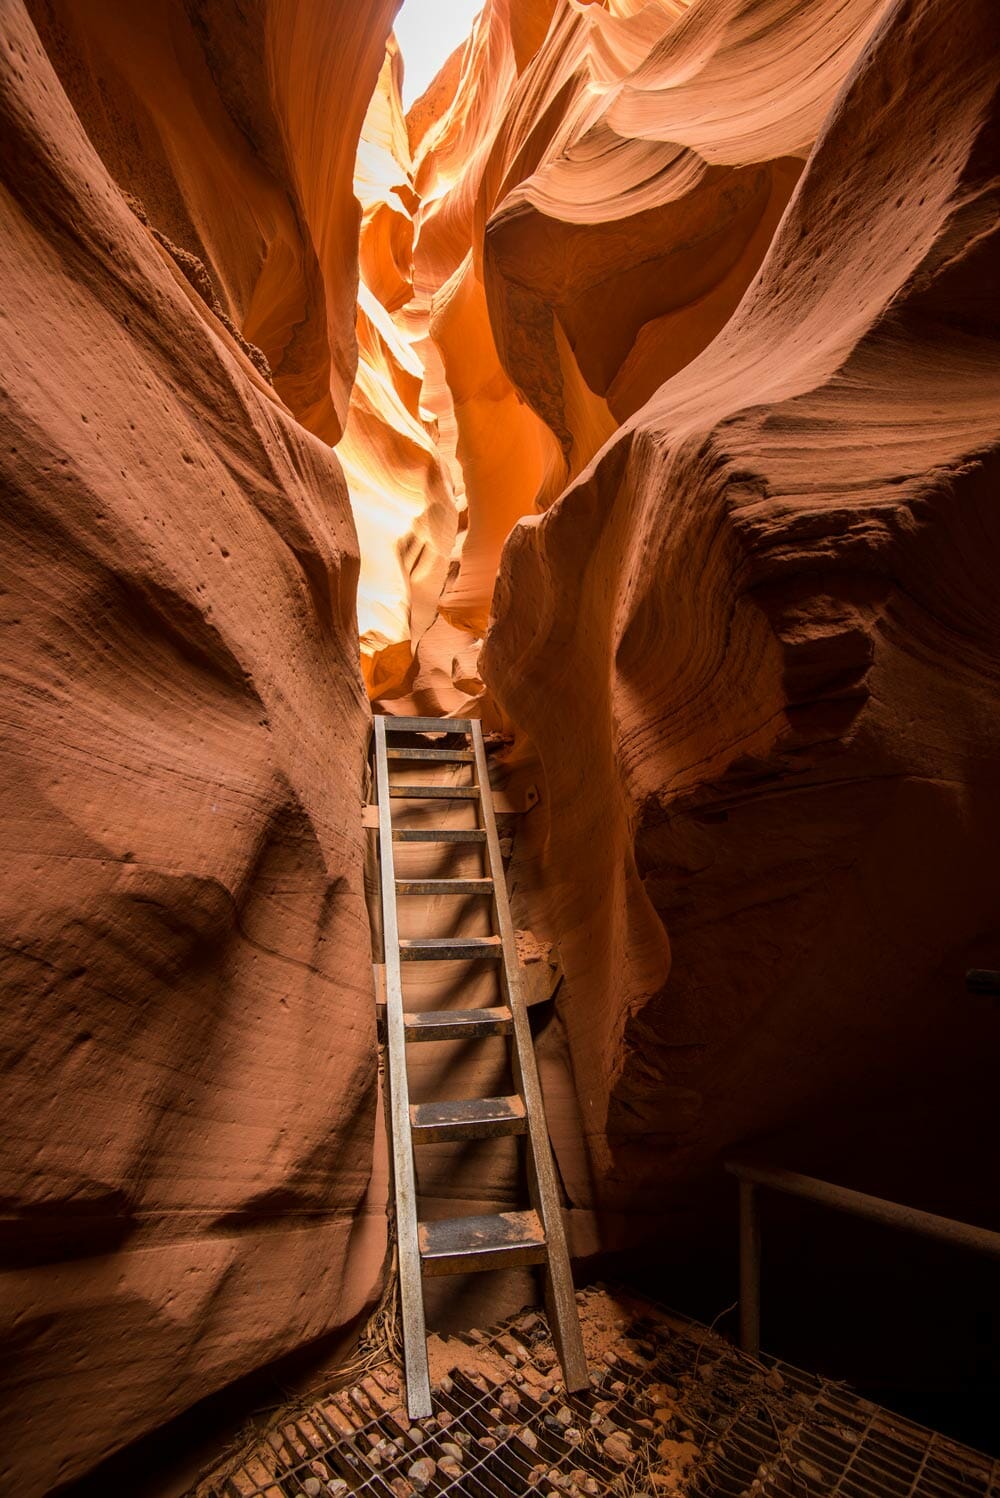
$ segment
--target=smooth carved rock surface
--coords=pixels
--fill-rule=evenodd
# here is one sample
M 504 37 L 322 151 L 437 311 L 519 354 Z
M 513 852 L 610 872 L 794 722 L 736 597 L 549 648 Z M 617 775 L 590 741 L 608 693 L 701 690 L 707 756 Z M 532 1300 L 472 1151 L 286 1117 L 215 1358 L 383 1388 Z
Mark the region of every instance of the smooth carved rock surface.
M 436 713 L 489 712 L 477 666 L 500 552 L 512 523 L 556 497 L 566 483 L 567 467 L 555 436 L 519 395 L 499 361 L 486 305 L 474 220 L 481 180 L 508 98 L 546 32 L 553 10 L 552 0 L 489 0 L 467 44 L 458 50 L 408 116 L 408 143 L 390 123 L 398 111 L 398 74 L 386 67 L 366 125 L 357 186 L 366 209 L 362 240 L 362 273 L 419 376 L 417 417 L 441 466 L 400 462 L 398 409 L 405 383 L 396 371 L 369 421 L 370 400 L 359 383 L 348 431 L 358 437 L 346 467 L 362 535 L 362 600 L 368 585 L 372 606 L 370 634 L 363 644 L 369 693 L 384 708 Z M 394 274 L 405 216 L 413 246 L 406 277 Z M 365 556 L 365 529 L 381 532 L 379 559 Z M 399 223 L 394 242 L 384 230 L 389 214 Z
M 1000 827 L 997 784 L 1000 610 L 995 589 L 1000 420 L 997 39 L 993 7 L 982 0 L 957 15 L 944 0 L 912 0 L 889 8 L 830 112 L 759 272 L 730 321 L 696 359 L 661 387 L 548 512 L 516 525 L 504 552 L 484 659 L 485 681 L 543 761 L 548 823 L 534 838 L 532 925 L 558 939 L 567 982 L 560 1008 L 589 1156 L 562 1152 L 573 1201 L 635 1211 L 668 1205 L 663 1183 L 687 1179 L 737 1141 L 773 1132 L 832 1131 L 857 1172 L 898 1132 L 912 1196 L 919 1200 L 927 1158 L 947 1158 L 954 1207 L 983 1211 L 962 1139 L 993 1137 L 987 1058 L 995 1053 L 998 1017 L 962 1002 L 963 972 L 999 939 L 991 865 Z
M 424 400 L 426 319 L 415 304 L 412 271 L 414 193 L 408 138 L 400 100 L 401 58 L 392 40 L 363 125 L 354 184 L 363 211 L 360 239 L 361 278 L 357 323 L 359 362 L 346 431 L 337 451 L 345 470 L 362 553 L 358 603 L 362 665 L 370 697 L 391 699 L 413 690 L 413 645 L 435 621 L 437 602 L 446 578 L 457 529 L 457 511 L 453 471 L 439 445 L 436 419 Z M 458 701 L 449 678 L 444 684 L 450 708 Z
M 998 812 L 985 769 L 995 754 L 996 612 L 988 587 L 998 541 L 985 499 L 996 436 L 995 132 L 990 91 L 998 56 L 984 3 L 949 21 L 942 3 L 863 0 L 805 7 L 790 0 L 556 6 L 495 0 L 408 119 L 414 292 L 393 316 L 420 329 L 421 404 L 433 412 L 458 511 L 457 542 L 434 622 L 399 645 L 411 661 L 393 710 L 473 711 L 518 735 L 506 763 L 512 776 L 544 773 L 542 804 L 522 822 L 514 873 L 518 919 L 560 943 L 567 973 L 543 1057 L 561 1165 L 587 1246 L 630 1232 L 628 1214 L 663 1209 L 662 1181 L 677 1179 L 678 1198 L 732 1142 L 838 1115 L 847 1158 L 862 1166 L 871 1152 L 852 1136 L 920 1125 L 929 1150 L 959 1149 L 996 1017 L 961 1005 L 962 968 L 996 947 L 986 855 Z M 920 1112 L 921 1088 L 940 1094 L 940 1109 Z
M 998 603 L 997 33 L 991 0 L 664 0 L 488 0 L 470 36 L 403 122 L 390 0 L 214 0 L 207 6 L 9 0 L 0 47 L 3 549 L 4 1107 L 0 1390 L 7 1415 L 0 1486 L 40 1494 L 247 1370 L 348 1322 L 377 1289 L 386 1223 L 370 1179 L 375 1125 L 374 1032 L 359 815 L 369 698 L 394 710 L 478 714 L 513 737 L 500 769 L 512 802 L 539 788 L 519 826 L 512 880 L 517 923 L 559 948 L 564 976 L 539 1056 L 578 1252 L 628 1246 L 665 1212 L 689 1234 L 707 1167 L 748 1137 L 831 1139 L 855 1169 L 896 1129 L 915 1175 L 936 1150 L 959 1214 L 976 1216 L 971 1139 L 988 1140 L 998 1014 L 961 1004 L 962 969 L 996 966 Z M 516 1191 L 511 1159 L 480 1165 L 449 1151 L 430 1181 L 435 1210 L 497 1206 Z M 414 1089 L 438 1096 L 450 1061 L 424 1056 Z M 430 1006 L 451 981 L 428 966 L 412 979 Z M 470 1093 L 489 1080 L 480 1059 L 463 1074 Z
M 239 1375 L 351 1321 L 378 1292 L 386 1228 L 380 1204 L 367 1211 L 376 1104 L 374 1025 L 359 813 L 368 714 L 356 657 L 357 544 L 338 460 L 304 422 L 329 435 L 352 374 L 356 216 L 351 197 L 354 144 L 383 53 L 389 10 L 331 6 L 200 7 L 197 27 L 178 5 L 32 7 L 46 41 L 14 0 L 3 10 L 0 82 L 2 161 L 2 599 L 3 1077 L 0 1489 L 40 1495 Z M 268 354 L 277 392 L 190 279 L 196 250 L 234 327 Z M 352 105 L 326 63 L 341 53 L 355 68 Z
M 431 434 L 447 458 L 443 498 L 437 473 L 402 481 L 415 500 L 402 504 L 383 478 L 351 485 L 359 515 L 372 504 L 403 560 L 401 577 L 380 579 L 385 627 L 377 642 L 384 659 L 407 671 L 369 670 L 369 692 L 387 708 L 410 702 L 417 711 L 466 712 L 470 695 L 489 719 L 498 709 L 484 694 L 476 663 L 487 626 L 500 551 L 519 517 L 543 512 L 653 391 L 706 347 L 730 318 L 759 267 L 832 101 L 884 9 L 886 0 L 851 0 L 819 9 L 784 0 L 702 0 L 693 6 L 674 0 L 644 6 L 552 4 L 552 0 L 489 0 L 468 40 L 410 112 L 408 148 L 394 131 L 381 133 L 406 181 L 397 188 L 394 216 L 412 235 L 411 294 L 389 271 L 399 257 L 383 232 L 379 257 L 391 295 L 380 297 L 424 371 L 419 403 L 435 419 Z M 447 579 L 428 627 L 427 568 L 441 537 L 427 535 L 426 515 L 445 515 L 449 478 L 458 528 Z M 371 439 L 367 468 L 379 470 L 378 441 Z
M 358 208 L 351 191 L 358 137 L 382 59 L 397 0 L 368 0 L 364 6 L 324 0 L 217 0 L 199 7 L 158 0 L 136 7 L 105 0 L 32 0 L 27 7 L 68 96 L 113 179 L 145 210 L 156 229 L 207 268 L 224 308 L 244 336 L 265 353 L 280 397 L 309 429 L 333 443 L 343 430 L 357 360 L 354 333 L 358 251 Z

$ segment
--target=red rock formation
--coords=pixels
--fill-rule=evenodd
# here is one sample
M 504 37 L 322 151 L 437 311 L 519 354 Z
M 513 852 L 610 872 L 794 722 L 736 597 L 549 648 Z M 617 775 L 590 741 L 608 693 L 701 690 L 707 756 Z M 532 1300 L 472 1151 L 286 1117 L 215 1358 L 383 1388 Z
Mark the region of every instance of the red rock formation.
M 662 1205 L 664 1182 L 690 1176 L 739 1138 L 807 1123 L 848 1136 L 859 1113 L 886 1122 L 901 1108 L 913 1122 L 915 1089 L 938 1099 L 920 1123 L 928 1141 L 990 1096 L 984 1058 L 995 1052 L 997 1017 L 963 1007 L 961 974 L 997 927 L 991 865 L 1000 825 L 996 777 L 1000 623 L 995 592 L 998 386 L 996 25 L 987 0 L 956 12 L 942 0 L 909 0 L 891 7 L 834 106 L 761 269 L 733 317 L 704 352 L 656 393 L 546 514 L 515 527 L 505 551 L 484 662 L 487 683 L 542 757 L 549 817 L 537 850 L 535 906 L 559 940 L 569 988 L 561 1007 L 590 1160 L 563 1154 L 573 1200 L 630 1208 Z M 871 1138 L 853 1146 L 863 1169 Z
M 557 496 L 568 473 L 557 442 L 541 420 L 521 399 L 498 359 L 488 316 L 478 253 L 474 253 L 474 217 L 482 174 L 503 118 L 503 106 L 545 32 L 553 10 L 552 0 L 489 1 L 466 45 L 455 54 L 409 116 L 414 220 L 413 297 L 394 308 L 396 325 L 403 330 L 424 372 L 419 402 L 435 423 L 434 436 L 456 499 L 458 531 L 446 586 L 432 595 L 417 582 L 412 600 L 419 606 L 412 628 L 395 646 L 400 662 L 413 645 L 409 675 L 392 682 L 370 674 L 369 691 L 387 707 L 435 712 L 487 711 L 477 667 L 501 547 L 514 521 Z M 422 554 L 403 533 L 398 540 L 403 555 Z M 379 513 L 388 516 L 399 505 L 387 492 Z M 429 600 L 437 614 L 429 621 L 422 606 Z M 396 144 L 396 160 L 403 166 L 404 151 Z
M 339 465 L 316 431 L 335 435 L 352 375 L 356 214 L 350 193 L 355 141 L 382 56 L 392 7 L 319 4 L 184 7 L 32 6 L 44 42 L 20 2 L 3 7 L 0 85 L 3 199 L 3 688 L 3 1234 L 0 1488 L 39 1495 L 236 1376 L 351 1320 L 378 1289 L 385 1218 L 364 1211 L 375 1122 L 374 1032 L 358 811 L 368 715 L 356 661 L 357 546 Z M 219 312 L 265 349 L 288 409 Z
M 457 518 L 452 472 L 437 446 L 436 421 L 421 399 L 425 371 L 421 356 L 426 319 L 413 316 L 412 256 L 414 195 L 408 143 L 399 94 L 401 59 L 392 41 L 363 127 L 354 185 L 363 210 L 360 244 L 362 276 L 358 314 L 359 366 L 346 430 L 338 451 L 345 470 L 358 531 L 362 561 L 358 600 L 362 663 L 370 696 L 396 698 L 413 686 L 413 644 L 432 625 L 455 538 Z M 442 685 L 455 698 L 450 677 Z
M 510 769 L 541 755 L 548 806 L 523 822 L 517 876 L 521 918 L 571 954 L 547 1061 L 564 1171 L 575 1203 L 635 1210 L 666 1173 L 685 1178 L 735 1140 L 804 1119 L 818 1096 L 831 1109 L 870 1075 L 884 1095 L 904 1058 L 956 1093 L 942 1069 L 976 1065 L 988 1016 L 952 1013 L 963 964 L 990 925 L 979 837 L 993 836 L 992 802 L 982 801 L 972 842 L 961 809 L 980 781 L 979 703 L 996 699 L 986 569 L 959 606 L 948 565 L 932 584 L 921 552 L 946 525 L 956 567 L 981 516 L 937 491 L 979 494 L 975 454 L 992 443 L 995 354 L 984 205 L 961 230 L 952 222 L 977 161 L 995 162 L 985 120 L 994 54 L 980 7 L 948 36 L 943 8 L 868 0 L 815 8 L 782 0 L 539 8 L 532 46 L 517 53 L 513 14 L 498 0 L 410 118 L 416 204 L 413 308 L 431 302 L 429 330 L 442 367 L 425 383 L 453 440 L 465 505 L 453 569 L 414 660 L 434 641 L 438 672 L 411 675 L 398 706 L 430 707 L 419 682 L 464 678 L 483 712 L 520 730 Z M 912 661 L 931 626 L 900 616 L 905 596 L 929 617 L 958 610 L 977 640 L 968 691 Z M 891 862 L 916 827 L 965 869 L 934 892 L 935 918 L 917 918 L 930 873 L 911 858 L 905 880 Z M 956 1042 L 952 1063 L 926 1054 L 946 1007 Z M 490 613 L 487 695 L 479 690 L 479 650 Z M 946 662 L 958 648 L 959 625 L 948 640 L 926 648 Z M 928 741 L 909 724 L 925 711 L 939 726 Z M 880 877 L 894 890 L 884 909 L 867 894 Z M 953 268 L 938 305 L 936 258 Z M 495 561 L 518 514 L 506 551 L 494 597 Z M 435 710 L 461 705 L 436 691 Z
M 983 1120 L 997 1015 L 957 1007 L 963 967 L 996 964 L 992 856 L 1000 829 L 995 504 L 998 390 L 996 30 L 990 0 L 704 0 L 494 0 L 403 127 L 389 0 L 215 0 L 204 6 L 8 0 L 0 49 L 4 394 L 5 809 L 5 1150 L 3 1485 L 41 1493 L 246 1370 L 349 1321 L 375 1289 L 385 1232 L 379 1203 L 366 1204 L 375 1121 L 374 1046 L 359 816 L 369 696 L 401 710 L 474 711 L 517 730 L 503 767 L 513 788 L 539 784 L 542 801 L 522 820 L 513 882 L 520 923 L 560 947 L 565 977 L 542 1048 L 551 1119 L 581 1248 L 635 1240 L 637 1216 L 684 1209 L 723 1149 L 761 1132 L 820 1133 L 852 1117 L 968 1140 Z M 451 1156 L 438 1163 L 434 1199 L 493 1205 L 514 1187 L 508 1160 L 486 1181 Z M 430 1056 L 415 1080 L 431 1094 L 443 1080 Z
M 423 395 L 455 455 L 452 477 L 462 500 L 458 546 L 433 629 L 411 631 L 415 666 L 404 683 L 370 688 L 386 704 L 410 700 L 418 711 L 464 711 L 456 686 L 482 696 L 475 663 L 488 620 L 499 552 L 515 520 L 545 509 L 627 417 L 669 376 L 689 362 L 724 326 L 761 262 L 811 145 L 838 89 L 884 5 L 884 0 L 853 0 L 818 16 L 790 0 L 773 0 L 764 19 L 750 0 L 612 8 L 490 0 L 466 45 L 411 113 L 412 185 L 416 195 L 412 298 L 392 305 L 417 337 L 413 347 L 428 373 Z

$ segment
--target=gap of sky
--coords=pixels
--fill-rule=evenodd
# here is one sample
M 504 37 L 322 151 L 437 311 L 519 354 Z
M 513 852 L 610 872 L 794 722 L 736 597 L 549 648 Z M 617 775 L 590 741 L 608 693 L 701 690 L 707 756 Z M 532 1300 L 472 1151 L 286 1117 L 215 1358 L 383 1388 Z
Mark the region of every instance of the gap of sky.
M 405 0 L 395 21 L 394 30 L 404 60 L 403 106 L 406 111 L 426 89 L 449 56 L 470 34 L 474 18 L 483 7 L 484 0 Z

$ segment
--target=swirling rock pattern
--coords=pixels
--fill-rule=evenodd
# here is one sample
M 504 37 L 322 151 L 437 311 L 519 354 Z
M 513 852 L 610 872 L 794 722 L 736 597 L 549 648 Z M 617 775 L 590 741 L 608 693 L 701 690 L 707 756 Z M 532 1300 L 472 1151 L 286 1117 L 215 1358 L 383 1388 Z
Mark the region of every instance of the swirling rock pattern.
M 354 145 L 384 52 L 391 8 L 318 5 L 182 6 L 34 6 L 4 5 L 0 67 L 3 209 L 2 588 L 3 1083 L 0 1488 L 42 1494 L 235 1377 L 352 1320 L 377 1293 L 385 1231 L 382 1208 L 366 1211 L 375 1121 L 375 1044 L 359 808 L 369 714 L 356 659 L 357 544 L 341 469 L 329 447 L 353 372 L 357 216 L 351 193 Z M 247 352 L 263 347 L 277 391 Z
M 852 0 L 806 7 L 788 0 L 533 5 L 491 0 L 466 47 L 411 113 L 415 298 L 429 299 L 435 399 L 450 420 L 464 508 L 453 564 L 426 641 L 446 641 L 484 717 L 517 733 L 509 767 L 544 774 L 544 805 L 523 824 L 515 880 L 522 923 L 560 942 L 567 971 L 545 1057 L 561 1163 L 586 1245 L 605 1246 L 616 1214 L 660 1213 L 668 1180 L 681 1207 L 709 1164 L 736 1141 L 838 1116 L 852 1167 L 864 1166 L 866 1129 L 920 1129 L 927 1150 L 963 1149 L 959 1127 L 991 1128 L 968 1099 L 995 1044 L 996 1015 L 961 1008 L 962 969 L 996 946 L 986 854 L 998 817 L 987 768 L 996 755 L 997 617 L 989 580 L 998 541 L 986 496 L 996 452 L 995 35 L 985 3 L 956 16 L 935 0 Z M 921 1087 L 944 1100 L 920 1117 Z M 976 1212 L 969 1180 L 954 1198 Z
M 510 732 L 510 784 L 543 792 L 522 825 L 513 875 L 518 923 L 560 948 L 564 978 L 540 1049 L 552 1125 L 579 1251 L 634 1243 L 653 1227 L 658 1248 L 705 1231 L 704 1183 L 726 1148 L 757 1135 L 836 1146 L 856 1179 L 876 1134 L 905 1136 L 900 1196 L 932 1153 L 948 1158 L 952 1209 L 977 1216 L 971 1137 L 987 1148 L 998 1014 L 960 1004 L 962 968 L 996 965 L 998 618 L 998 42 L 992 0 L 606 0 L 488 0 L 473 32 L 403 122 L 390 0 L 151 0 L 137 12 L 108 0 L 7 0 L 0 48 L 3 502 L 4 1079 L 1 1486 L 41 1494 L 245 1371 L 350 1321 L 377 1290 L 386 1224 L 371 1184 L 375 1114 L 374 1035 L 360 817 L 369 699 L 401 711 L 474 712 Z M 491 1201 L 511 1183 L 454 1176 L 443 1196 Z
M 551 811 L 535 874 L 535 901 L 559 939 L 569 989 L 561 1009 L 590 1158 L 563 1158 L 575 1200 L 634 1212 L 684 1200 L 685 1183 L 736 1141 L 769 1133 L 838 1135 L 855 1169 L 865 1169 L 874 1130 L 911 1132 L 901 1159 L 917 1192 L 927 1147 L 940 1157 L 952 1142 L 954 1200 L 975 1213 L 977 1193 L 963 1164 L 962 1129 L 987 1138 L 996 1124 L 976 1111 L 990 1094 L 984 1060 L 996 1043 L 997 1015 L 962 1011 L 962 972 L 997 936 L 988 854 L 1000 831 L 1000 800 L 989 765 L 996 763 L 1000 628 L 996 595 L 998 388 L 997 37 L 991 6 L 973 3 L 957 18 L 942 0 L 911 0 L 888 8 L 831 109 L 759 271 L 730 320 L 697 358 L 664 384 L 545 514 L 515 526 L 504 553 L 483 672 L 498 701 L 540 752 Z

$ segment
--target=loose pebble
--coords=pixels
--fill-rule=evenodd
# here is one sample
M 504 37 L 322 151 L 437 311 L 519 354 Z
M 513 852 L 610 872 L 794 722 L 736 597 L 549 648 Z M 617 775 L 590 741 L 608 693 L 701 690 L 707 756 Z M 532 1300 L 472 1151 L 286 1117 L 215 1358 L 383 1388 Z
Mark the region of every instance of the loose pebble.
M 605 1439 L 602 1444 L 602 1450 L 609 1459 L 621 1465 L 625 1465 L 634 1459 L 635 1454 L 628 1436 L 624 1433 L 617 1431 Z
M 418 1491 L 422 1491 L 430 1484 L 436 1470 L 436 1463 L 430 1457 L 421 1457 L 408 1470 L 407 1477 Z

